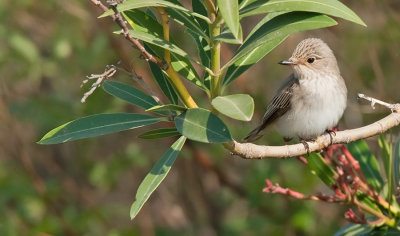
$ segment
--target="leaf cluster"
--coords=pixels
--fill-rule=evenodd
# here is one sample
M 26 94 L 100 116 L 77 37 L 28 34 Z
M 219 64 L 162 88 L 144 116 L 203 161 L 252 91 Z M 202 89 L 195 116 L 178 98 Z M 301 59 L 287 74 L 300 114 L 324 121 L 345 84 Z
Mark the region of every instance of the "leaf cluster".
M 210 1 L 192 0 L 191 8 L 186 8 L 178 0 L 128 0 L 117 5 L 117 9 L 127 21 L 131 28 L 129 34 L 143 43 L 147 51 L 156 57 L 166 59 L 174 71 L 183 79 L 194 85 L 208 96 L 212 109 L 188 106 L 187 97 L 182 91 L 182 87 L 173 80 L 168 72 L 149 62 L 153 77 L 168 100 L 166 104 L 157 102 L 152 95 L 132 86 L 123 83 L 107 81 L 102 84 L 104 91 L 133 105 L 143 108 L 148 114 L 131 114 L 127 113 L 107 114 L 98 114 L 73 120 L 50 131 L 38 142 L 42 144 L 52 144 L 65 142 L 133 129 L 161 122 L 167 123 L 166 128 L 156 129 L 140 134 L 139 138 L 152 139 L 180 136 L 164 154 L 145 178 L 137 191 L 136 199 L 131 208 L 131 218 L 135 217 L 143 205 L 168 173 L 187 138 L 195 141 L 209 143 L 225 143 L 233 140 L 228 127 L 219 117 L 220 114 L 236 120 L 249 121 L 253 114 L 254 100 L 248 94 L 237 94 L 222 96 L 222 92 L 239 76 L 264 57 L 293 33 L 332 26 L 338 24 L 332 17 L 341 18 L 362 25 L 366 25 L 355 13 L 338 0 L 279 1 L 249 0 L 240 1 L 224 0 Z M 193 55 L 179 46 L 173 36 L 166 35 L 166 26 L 160 19 L 158 9 L 165 9 L 168 15 L 168 19 L 182 25 L 196 46 L 197 53 Z M 239 45 L 227 64 L 220 65 L 221 43 Z M 264 17 L 253 27 L 248 35 L 244 36 L 240 19 L 262 14 Z M 99 17 L 105 17 L 116 13 L 110 9 Z M 199 67 L 202 73 L 196 70 L 194 66 Z M 168 54 L 171 58 L 163 57 Z

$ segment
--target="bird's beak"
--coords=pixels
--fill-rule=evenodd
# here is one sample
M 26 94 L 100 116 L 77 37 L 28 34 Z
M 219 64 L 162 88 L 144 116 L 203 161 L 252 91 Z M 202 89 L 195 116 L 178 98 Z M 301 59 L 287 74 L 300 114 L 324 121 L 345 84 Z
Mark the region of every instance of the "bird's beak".
M 298 63 L 291 58 L 287 60 L 283 60 L 279 62 L 278 63 L 282 65 L 297 65 Z

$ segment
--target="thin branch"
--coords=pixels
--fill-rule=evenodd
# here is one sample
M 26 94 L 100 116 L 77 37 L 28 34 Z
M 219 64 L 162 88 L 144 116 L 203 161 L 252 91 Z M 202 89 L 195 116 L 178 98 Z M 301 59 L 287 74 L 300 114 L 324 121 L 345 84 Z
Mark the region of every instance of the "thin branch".
M 175 87 L 182 100 L 187 107 L 192 108 L 196 108 L 198 107 L 196 103 L 184 85 L 179 77 L 178 73 L 176 72 L 171 63 L 170 51 L 169 50 L 165 50 L 164 58 L 165 62 L 168 66 L 165 70 L 170 80 Z M 159 7 L 157 8 L 160 13 L 162 21 L 164 39 L 168 42 L 170 38 L 169 25 L 169 20 L 168 15 L 164 8 L 163 7 Z
M 374 104 L 380 104 L 392 110 L 392 113 L 384 118 L 369 125 L 363 127 L 336 132 L 336 135 L 332 137 L 332 143 L 331 142 L 331 138 L 329 134 L 325 134 L 319 137 L 314 141 L 307 142 L 310 152 L 322 150 L 332 144 L 342 144 L 348 143 L 380 134 L 400 124 L 400 104 L 389 104 L 364 95 L 360 97 L 369 101 Z M 294 157 L 307 154 L 307 151 L 302 143 L 282 146 L 268 146 L 258 145 L 251 143 L 240 143 L 236 141 L 232 141 L 223 145 L 234 154 L 246 159 L 280 158 Z
M 164 61 L 157 57 L 150 54 L 138 40 L 132 37 L 129 33 L 129 29 L 126 21 L 122 15 L 117 9 L 117 5 L 120 1 L 108 1 L 110 4 L 110 8 L 114 11 L 114 15 L 111 15 L 112 19 L 121 27 L 121 34 L 137 48 L 141 53 L 143 57 L 146 61 L 151 61 L 164 70 L 168 69 L 168 63 L 167 65 Z M 97 0 L 90 0 L 91 2 L 100 8 L 105 12 L 109 10 L 109 8 L 104 5 L 101 1 Z
M 357 94 L 357 95 L 359 99 L 364 99 L 371 102 L 371 106 L 374 110 L 375 108 L 375 104 L 378 104 L 388 108 L 392 110 L 392 112 L 396 109 L 396 105 L 399 105 L 397 104 L 390 104 L 379 100 L 365 95 L 360 93 Z
M 105 80 L 113 76 L 116 72 L 116 67 L 111 65 L 112 66 L 107 65 L 104 73 L 100 74 L 92 74 L 89 76 L 87 76 L 87 79 L 83 81 L 81 87 L 85 84 L 91 80 L 97 80 L 91 86 L 88 92 L 84 93 L 84 95 L 81 100 L 81 103 L 84 103 L 89 96 L 99 87 L 101 86 L 101 85 L 104 81 Z

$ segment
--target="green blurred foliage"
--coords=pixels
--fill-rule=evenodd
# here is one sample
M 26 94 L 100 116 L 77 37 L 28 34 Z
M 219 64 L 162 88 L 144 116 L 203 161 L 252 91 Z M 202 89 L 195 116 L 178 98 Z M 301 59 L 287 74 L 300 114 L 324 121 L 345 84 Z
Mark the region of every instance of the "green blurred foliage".
M 116 64 L 120 60 L 125 68 L 133 69 L 147 81 L 155 91 L 159 91 L 150 76 L 149 69 L 134 50 L 119 36 L 111 33 L 117 28 L 109 18 L 95 19 L 101 13 L 88 1 L 54 1 L 2 0 L 0 6 L 0 142 L 0 235 L 197 235 L 330 235 L 346 223 L 343 218 L 344 209 L 324 203 L 306 202 L 262 193 L 266 178 L 297 191 L 310 194 L 328 190 L 297 160 L 275 160 L 249 161 L 233 158 L 219 145 L 212 146 L 190 143 L 192 147 L 182 151 L 170 173 L 134 221 L 129 221 L 129 207 L 134 199 L 136 188 L 156 161 L 175 139 L 169 138 L 155 143 L 135 138 L 140 132 L 126 132 L 54 146 L 39 146 L 35 142 L 49 130 L 75 118 L 102 112 L 141 112 L 141 110 L 116 99 L 98 89 L 83 105 L 79 100 L 89 85 L 80 86 L 86 75 L 102 72 L 106 64 Z M 289 74 L 288 68 L 281 67 L 275 63 L 288 57 L 296 44 L 303 38 L 313 36 L 322 38 L 334 49 L 349 90 L 349 106 L 341 124 L 343 128 L 357 127 L 382 117 L 387 111 L 383 109 L 372 110 L 368 104 L 358 105 L 355 99 L 356 91 L 388 101 L 399 101 L 398 89 L 400 85 L 397 72 L 400 61 L 400 3 L 396 0 L 379 1 L 367 0 L 348 0 L 343 2 L 356 12 L 367 24 L 367 29 L 341 20 L 339 25 L 331 28 L 293 35 L 231 85 L 231 93 L 247 93 L 254 97 L 256 107 L 253 122 L 226 121 L 234 138 L 239 139 L 248 132 L 262 115 L 266 105 L 282 79 Z M 174 24 L 181 48 L 189 49 L 192 45 L 180 27 Z M 271 144 L 282 144 L 280 137 L 270 129 L 271 134 L 260 141 Z M 208 103 L 195 86 L 187 84 L 200 104 Z M 244 35 L 248 34 L 248 26 L 255 25 L 251 18 L 242 21 Z M 209 156 L 213 162 L 209 165 L 194 157 L 201 154 Z M 221 56 L 224 63 L 233 55 L 226 46 L 226 54 Z M 115 79 L 132 83 L 129 78 L 121 74 Z

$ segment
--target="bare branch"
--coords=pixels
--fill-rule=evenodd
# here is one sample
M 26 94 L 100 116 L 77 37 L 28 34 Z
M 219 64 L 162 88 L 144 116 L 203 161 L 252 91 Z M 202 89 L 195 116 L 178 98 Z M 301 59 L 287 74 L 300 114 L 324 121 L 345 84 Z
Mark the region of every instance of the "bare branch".
M 342 144 L 348 143 L 380 134 L 400 124 L 400 104 L 389 104 L 364 95 L 360 97 L 363 98 L 374 103 L 380 104 L 385 106 L 392 110 L 392 113 L 384 118 L 369 125 L 363 127 L 341 131 L 337 131 L 335 136 L 332 137 L 332 143 L 331 142 L 331 138 L 329 134 L 325 134 L 320 136 L 314 141 L 307 142 L 310 152 L 322 150 L 332 144 Z M 280 158 L 294 157 L 307 154 L 307 151 L 302 143 L 282 146 L 268 146 L 258 145 L 251 143 L 241 143 L 234 141 L 229 143 L 225 143 L 224 146 L 234 154 L 246 159 Z
M 87 76 L 87 79 L 83 81 L 81 87 L 85 84 L 91 80 L 97 80 L 91 86 L 90 90 L 88 92 L 84 93 L 84 95 L 81 100 L 81 103 L 84 103 L 88 97 L 89 96 L 99 87 L 101 86 L 101 85 L 104 81 L 105 80 L 111 77 L 116 73 L 116 69 L 115 66 L 111 66 L 113 65 L 109 66 L 106 66 L 105 72 L 101 74 L 92 74 L 89 76 Z
M 121 27 L 121 34 L 137 48 L 141 53 L 143 57 L 146 61 L 150 61 L 154 63 L 162 69 L 165 70 L 168 68 L 168 64 L 166 63 L 161 59 L 155 56 L 148 52 L 140 42 L 129 34 L 129 29 L 126 21 L 122 15 L 117 9 L 117 4 L 123 1 L 119 0 L 116 0 L 118 1 L 106 1 L 109 3 L 110 7 L 114 12 L 114 15 L 111 15 L 112 19 Z M 101 1 L 97 0 L 90 0 L 91 2 L 100 8 L 104 11 L 108 11 L 110 9 L 104 5 Z

